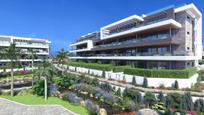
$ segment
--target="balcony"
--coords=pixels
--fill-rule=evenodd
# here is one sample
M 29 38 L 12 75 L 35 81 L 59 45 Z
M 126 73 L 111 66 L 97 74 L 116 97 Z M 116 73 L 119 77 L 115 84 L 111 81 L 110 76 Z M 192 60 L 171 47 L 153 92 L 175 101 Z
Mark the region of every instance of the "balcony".
M 49 44 L 39 43 L 35 43 L 21 42 L 14 42 L 16 43 L 16 47 L 27 47 L 40 48 L 49 48 Z
M 10 42 L 8 41 L 1 41 L 0 39 L 0 46 L 9 46 L 10 44 Z
M 125 28 L 119 29 L 112 31 L 108 29 L 104 28 L 101 30 L 102 36 L 101 40 L 102 39 L 106 39 L 115 37 L 125 35 L 139 32 L 144 31 L 155 29 L 158 30 L 156 29 L 169 28 L 171 26 L 173 28 L 181 28 L 181 24 L 176 21 L 172 19 L 162 18 L 164 19 L 156 20 L 154 21 L 141 24 L 138 24 L 129 28 Z
M 151 41 L 155 42 L 165 40 L 171 40 L 171 36 L 169 34 L 165 33 L 166 34 L 160 34 L 156 35 L 148 36 L 144 38 L 133 38 L 133 39 L 120 42 L 116 42 L 109 44 L 103 45 L 99 45 L 94 47 L 94 50 L 100 49 L 104 49 L 104 48 L 106 49 L 111 48 L 109 49 L 114 48 L 120 47 L 121 48 L 128 46 L 140 44 L 141 45 L 146 42 L 150 43 Z M 157 43 L 160 44 L 160 42 Z

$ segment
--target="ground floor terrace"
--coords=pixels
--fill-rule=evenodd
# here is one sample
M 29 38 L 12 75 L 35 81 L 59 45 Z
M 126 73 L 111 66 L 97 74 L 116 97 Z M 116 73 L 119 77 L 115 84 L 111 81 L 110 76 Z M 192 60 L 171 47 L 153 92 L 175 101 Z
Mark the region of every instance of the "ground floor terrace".
M 194 67 L 197 62 L 193 61 L 164 61 L 160 60 L 156 61 L 150 60 L 104 60 L 106 59 L 102 60 L 93 59 L 89 60 L 85 59 L 82 60 L 78 59 L 75 61 L 79 61 L 93 63 L 110 64 L 118 66 L 129 66 L 137 68 L 155 69 L 183 69 L 187 68 Z

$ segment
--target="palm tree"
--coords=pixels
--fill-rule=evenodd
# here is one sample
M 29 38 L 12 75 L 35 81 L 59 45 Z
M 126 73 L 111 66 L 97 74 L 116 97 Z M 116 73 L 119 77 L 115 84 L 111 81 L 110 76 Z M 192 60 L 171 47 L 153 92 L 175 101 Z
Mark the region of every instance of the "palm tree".
M 48 80 L 51 80 L 54 74 L 56 73 L 54 68 L 52 64 L 45 60 L 37 67 L 39 68 L 34 71 L 35 77 L 39 77 L 37 78 L 45 80 L 44 81 L 44 94 L 45 100 L 47 100 L 48 94 L 48 87 L 47 89 L 48 85 L 47 87 L 48 83 Z
M 61 64 L 62 64 L 62 75 L 63 73 L 64 67 L 63 69 L 64 66 L 63 65 L 66 57 L 66 53 L 62 47 L 61 51 L 58 52 L 57 57 L 58 61 L 58 65 Z
M 31 63 L 32 69 L 32 73 L 34 72 L 34 59 L 36 59 L 37 58 L 36 51 L 34 51 L 34 50 L 30 48 L 29 47 L 28 52 L 27 58 L 32 59 Z M 33 88 L 34 80 L 34 75 L 32 74 L 32 86 Z
M 14 72 L 13 70 L 16 65 L 17 63 L 18 65 L 20 54 L 21 56 L 21 50 L 17 48 L 16 49 L 16 45 L 15 43 L 11 43 L 9 47 L 7 48 L 2 49 L 1 52 L 1 57 L 9 60 L 10 62 L 9 67 L 10 65 L 11 72 L 10 70 L 11 78 L 11 96 L 14 96 L 14 90 L 13 92 L 14 86 Z
M 58 64 L 63 64 L 64 62 L 65 57 L 66 59 L 66 53 L 62 47 L 61 51 L 58 52 L 57 56 L 58 60 Z

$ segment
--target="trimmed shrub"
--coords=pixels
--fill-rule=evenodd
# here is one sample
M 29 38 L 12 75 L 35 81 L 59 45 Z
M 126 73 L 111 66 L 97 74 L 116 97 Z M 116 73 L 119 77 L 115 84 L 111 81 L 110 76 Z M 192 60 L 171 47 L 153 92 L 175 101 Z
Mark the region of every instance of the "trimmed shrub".
M 66 64 L 70 66 L 81 67 L 93 69 L 99 70 L 103 70 L 108 71 L 112 70 L 113 66 L 109 64 L 105 64 L 91 63 L 77 62 L 66 62 Z
M 144 78 L 143 83 L 143 87 L 148 87 L 148 82 L 147 78 Z
M 197 72 L 196 68 L 191 68 L 180 70 L 161 70 L 151 69 L 147 69 L 131 68 L 126 68 L 125 70 L 124 68 L 124 73 L 126 74 L 135 75 L 148 77 L 159 78 L 188 78 L 195 74 L 196 72 L 197 74 Z
M 182 109 L 192 111 L 193 109 L 193 104 L 192 97 L 190 92 L 186 93 L 182 96 L 182 104 L 181 102 L 182 106 Z
M 136 82 L 136 78 L 134 76 L 132 79 L 132 85 L 137 85 Z
M 119 96 L 121 96 L 121 88 L 118 88 L 115 94 Z
M 173 88 L 178 89 L 179 87 L 179 85 L 177 80 L 176 79 L 173 85 Z
M 204 112 L 204 100 L 202 99 L 197 99 L 194 103 L 194 110 L 197 112 Z

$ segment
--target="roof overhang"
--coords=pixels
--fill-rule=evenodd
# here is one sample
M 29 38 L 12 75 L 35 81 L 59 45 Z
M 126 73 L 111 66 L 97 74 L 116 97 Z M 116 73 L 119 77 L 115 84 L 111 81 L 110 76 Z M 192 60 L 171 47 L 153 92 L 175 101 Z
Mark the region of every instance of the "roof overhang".
M 145 20 L 141 17 L 137 15 L 133 15 L 128 17 L 113 23 L 103 27 L 100 29 L 106 29 L 113 28 L 117 26 L 124 25 L 122 24 L 128 23 L 132 21 L 143 21 Z
M 134 33 L 145 31 L 152 29 L 162 27 L 171 25 L 169 26 L 176 28 L 181 28 L 182 26 L 180 23 L 172 19 L 168 19 L 163 21 L 162 21 L 151 24 L 144 26 L 143 26 L 136 28 L 132 29 L 122 32 L 114 34 L 104 37 L 100 38 L 102 39 L 106 39 L 120 36 L 129 34 Z
M 176 13 L 184 11 L 191 11 L 192 13 L 193 14 L 199 17 L 202 17 L 202 14 L 198 9 L 192 2 L 191 4 L 185 5 L 181 7 L 175 8 L 174 11 Z

